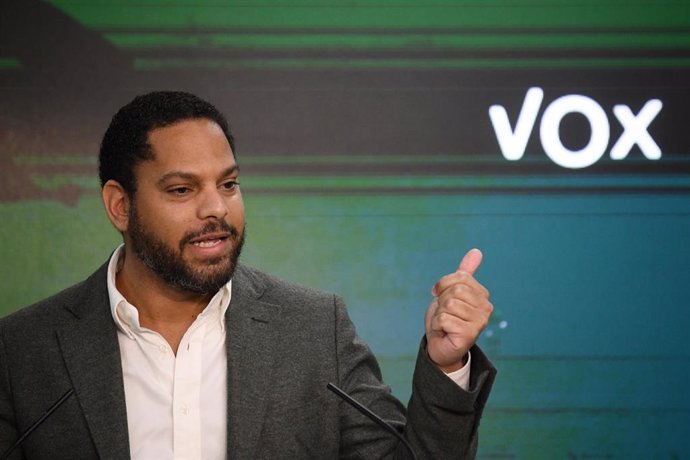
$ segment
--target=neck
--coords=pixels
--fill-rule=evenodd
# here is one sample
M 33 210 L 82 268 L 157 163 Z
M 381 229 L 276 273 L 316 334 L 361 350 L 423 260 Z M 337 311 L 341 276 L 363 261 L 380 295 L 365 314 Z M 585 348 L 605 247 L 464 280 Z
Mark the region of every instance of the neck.
M 141 326 L 159 333 L 166 339 L 175 353 L 184 334 L 198 316 L 208 304 L 213 295 L 184 291 L 169 285 L 147 267 L 135 256 L 125 250 L 123 263 L 116 276 L 116 287 L 128 301 L 137 308 Z

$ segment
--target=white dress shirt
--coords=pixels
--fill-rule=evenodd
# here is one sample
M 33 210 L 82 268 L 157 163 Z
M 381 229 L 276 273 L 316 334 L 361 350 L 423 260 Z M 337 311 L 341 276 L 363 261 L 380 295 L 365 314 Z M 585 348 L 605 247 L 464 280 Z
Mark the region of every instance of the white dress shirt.
M 172 459 L 176 460 L 225 459 L 227 438 L 227 363 L 224 316 L 230 302 L 232 281 L 228 282 L 213 298 L 185 333 L 175 355 L 166 340 L 157 332 L 141 327 L 137 308 L 125 299 L 116 286 L 115 280 L 124 246 L 120 245 L 113 254 L 109 263 L 107 284 L 112 315 L 117 326 L 123 373 L 131 459 L 136 460 Z M 447 375 L 464 390 L 469 389 L 470 358 L 464 367 Z
M 117 289 L 115 279 L 123 246 L 120 246 L 110 259 L 108 276 L 108 288 L 112 315 L 117 326 L 123 373 L 131 458 L 135 460 L 159 460 L 226 459 L 227 391 L 227 365 L 224 317 L 231 298 L 231 282 L 227 283 L 214 297 L 185 333 L 175 355 L 166 340 L 157 332 L 141 327 L 137 309 L 127 301 Z

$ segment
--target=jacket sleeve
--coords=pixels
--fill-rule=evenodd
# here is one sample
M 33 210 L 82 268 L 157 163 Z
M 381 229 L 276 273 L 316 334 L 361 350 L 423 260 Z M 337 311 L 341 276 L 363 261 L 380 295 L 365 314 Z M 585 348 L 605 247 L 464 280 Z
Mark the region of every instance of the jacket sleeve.
M 408 406 L 406 433 L 419 458 L 445 458 L 474 459 L 477 450 L 479 422 L 495 377 L 496 371 L 481 350 L 475 345 L 471 350 L 472 356 L 470 376 L 470 387 L 467 391 L 463 390 L 440 370 L 430 359 L 426 351 L 426 340 L 423 338 L 418 354 L 413 380 L 412 394 Z
M 495 375 L 495 370 L 477 346 L 472 349 L 472 365 L 469 391 L 464 391 L 431 362 L 426 352 L 426 340 L 421 342 L 413 378 L 412 393 L 407 410 L 391 393 L 390 388 L 383 383 L 379 366 L 370 349 L 359 338 L 340 298 L 335 297 L 335 335 L 338 365 L 338 383 L 341 388 L 364 405 L 402 431 L 419 459 L 471 459 L 476 455 L 478 424 Z M 341 432 L 340 458 L 390 458 L 403 459 L 410 458 L 406 448 L 393 436 L 346 404 L 341 404 L 339 408 Z

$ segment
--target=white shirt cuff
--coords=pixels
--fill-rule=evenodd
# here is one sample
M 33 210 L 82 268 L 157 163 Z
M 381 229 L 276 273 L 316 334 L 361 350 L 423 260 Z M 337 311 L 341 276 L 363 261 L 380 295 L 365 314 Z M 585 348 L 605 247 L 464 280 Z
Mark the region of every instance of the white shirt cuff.
M 466 364 L 461 368 L 455 371 L 445 374 L 450 378 L 459 386 L 464 390 L 468 391 L 469 389 L 470 371 L 471 355 L 468 351 L 468 358 Z

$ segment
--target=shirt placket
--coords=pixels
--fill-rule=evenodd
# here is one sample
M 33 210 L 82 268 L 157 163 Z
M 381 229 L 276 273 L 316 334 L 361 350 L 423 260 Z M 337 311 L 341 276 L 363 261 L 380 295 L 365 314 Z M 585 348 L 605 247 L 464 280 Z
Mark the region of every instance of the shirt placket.
M 196 459 L 201 458 L 201 433 L 200 394 L 202 371 L 202 356 L 203 340 L 207 326 L 203 322 L 186 333 L 180 344 L 175 361 L 175 366 L 173 382 L 173 439 L 174 459 Z

